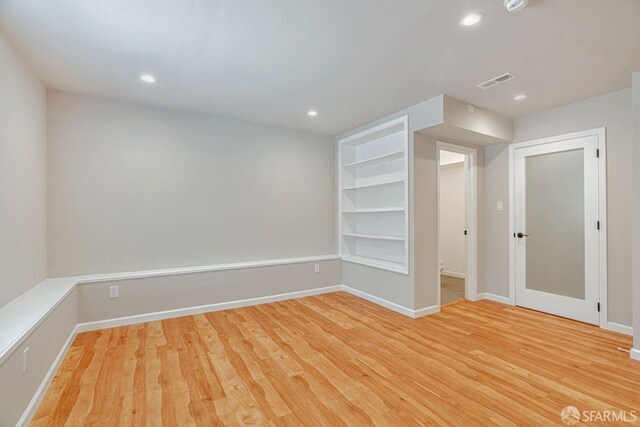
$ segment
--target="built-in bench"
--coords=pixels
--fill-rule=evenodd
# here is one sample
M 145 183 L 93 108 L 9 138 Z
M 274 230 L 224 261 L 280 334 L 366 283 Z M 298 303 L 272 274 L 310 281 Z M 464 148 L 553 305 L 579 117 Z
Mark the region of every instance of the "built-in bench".
M 326 261 L 341 259 L 336 255 L 258 261 L 165 269 L 133 272 L 102 274 L 46 279 L 8 304 L 0 308 L 0 365 L 24 340 L 78 285 L 82 284 L 128 280 L 229 270 Z
M 46 279 L 0 309 L 0 394 L 4 396 L 0 406 L 0 425 L 25 425 L 29 423 L 75 335 L 81 331 L 141 322 L 280 300 L 334 291 L 341 288 L 341 273 L 340 256 L 327 255 L 155 270 Z M 120 299 L 109 299 L 109 287 L 116 285 L 120 287 Z M 134 312 L 122 315 L 123 305 Z M 91 305 L 98 306 L 97 310 L 91 309 Z

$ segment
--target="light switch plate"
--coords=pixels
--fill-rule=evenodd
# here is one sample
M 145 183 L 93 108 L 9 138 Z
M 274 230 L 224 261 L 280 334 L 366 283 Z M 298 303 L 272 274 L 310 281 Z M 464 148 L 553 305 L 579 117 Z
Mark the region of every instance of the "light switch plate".
M 503 203 L 502 201 L 498 201 L 496 207 L 497 211 L 503 211 Z

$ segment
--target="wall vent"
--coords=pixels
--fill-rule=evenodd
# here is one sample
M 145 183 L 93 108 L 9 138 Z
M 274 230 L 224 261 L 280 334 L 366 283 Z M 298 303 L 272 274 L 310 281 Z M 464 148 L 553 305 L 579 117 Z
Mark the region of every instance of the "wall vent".
M 488 89 L 495 86 L 506 82 L 516 78 L 516 76 L 509 73 L 504 74 L 496 77 L 477 85 L 477 87 L 484 89 Z

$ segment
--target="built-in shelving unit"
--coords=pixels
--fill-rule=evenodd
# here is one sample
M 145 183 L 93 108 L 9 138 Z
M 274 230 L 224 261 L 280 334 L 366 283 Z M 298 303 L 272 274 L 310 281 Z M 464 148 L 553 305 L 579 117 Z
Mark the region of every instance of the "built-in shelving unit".
M 338 141 L 339 171 L 340 253 L 345 261 L 361 264 L 402 273 L 408 273 L 408 136 L 407 117 L 401 117 Z

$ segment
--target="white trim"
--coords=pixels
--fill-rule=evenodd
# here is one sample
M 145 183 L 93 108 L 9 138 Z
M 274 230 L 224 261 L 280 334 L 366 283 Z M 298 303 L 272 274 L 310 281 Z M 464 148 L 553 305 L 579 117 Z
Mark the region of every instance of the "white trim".
M 478 300 L 483 300 L 483 299 L 501 303 L 509 305 L 514 305 L 512 300 L 508 297 L 497 295 L 490 293 L 482 293 L 478 294 Z
M 12 325 L 14 330 L 4 335 L 0 334 L 0 341 L 2 345 L 0 349 L 0 366 L 24 341 L 58 306 L 78 285 L 111 281 L 128 280 L 186 274 L 190 274 L 239 269 L 264 267 L 337 260 L 342 258 L 338 255 L 317 256 L 233 263 L 202 266 L 132 272 L 91 275 L 61 278 L 51 278 L 41 282 L 29 291 L 0 309 L 0 331 L 7 333 L 2 326 L 6 323 Z M 21 315 L 24 326 L 18 330 L 15 326 L 16 318 Z M 33 305 L 32 296 L 40 303 Z M 22 312 L 30 310 L 26 315 Z
M 509 183 L 508 181 L 509 195 L 508 205 L 509 229 L 508 239 L 509 245 L 509 295 L 508 297 L 511 305 L 515 305 L 516 270 L 515 266 L 516 262 L 515 252 L 516 250 L 514 234 L 515 234 L 515 207 L 514 203 L 515 199 L 515 148 L 513 144 L 508 146 L 508 165 Z
M 477 188 L 477 149 L 440 141 L 436 141 L 436 163 L 437 167 L 436 180 L 437 233 L 437 271 L 440 271 L 441 249 L 441 242 L 440 229 L 441 225 L 440 212 L 440 151 L 442 150 L 454 152 L 465 155 L 465 218 L 467 232 L 466 273 L 462 276 L 465 280 L 465 298 L 471 301 L 478 300 L 477 284 L 478 228 L 477 223 L 478 219 Z M 441 307 L 441 274 L 437 276 L 437 306 Z
M 599 326 L 604 329 L 608 329 L 607 276 L 607 208 L 606 159 L 606 127 L 592 129 L 576 132 L 509 145 L 509 298 L 515 306 L 516 271 L 515 264 L 515 240 L 512 236 L 516 231 L 514 227 L 515 223 L 515 150 L 521 148 L 590 136 L 597 136 L 599 153 L 598 164 L 598 213 L 600 224 L 600 228 L 598 245 L 599 257 L 598 275 L 600 308 L 599 321 Z
M 385 270 L 404 274 L 408 274 L 406 270 L 403 265 L 391 263 L 392 262 L 378 261 L 373 259 L 367 258 L 344 255 L 342 257 L 342 261 L 352 263 L 363 265 L 376 268 Z
M 399 118 L 404 124 L 403 132 L 405 157 L 404 158 L 404 177 L 405 181 L 404 190 L 405 225 L 404 229 L 405 243 L 405 261 L 404 265 L 405 269 L 405 274 L 409 275 L 411 270 L 410 257 L 410 245 L 413 241 L 410 232 L 410 221 L 411 219 L 410 212 L 412 212 L 410 207 L 412 203 L 410 199 L 410 171 L 409 169 L 410 165 L 409 158 L 412 152 L 410 154 L 409 133 L 409 115 L 405 115 Z
M 353 288 L 346 285 L 342 285 L 342 290 L 350 294 L 361 298 L 396 312 L 415 319 L 421 317 L 439 312 L 441 308 L 438 306 L 432 306 L 416 310 L 411 309 L 384 299 Z
M 640 349 L 638 349 L 632 348 L 630 351 L 630 358 L 634 360 L 640 361 Z
M 74 340 L 78 333 L 78 327 L 76 324 L 63 346 L 56 357 L 53 363 L 47 372 L 44 378 L 27 407 L 16 425 L 18 427 L 29 425 L 47 391 L 66 355 Z
M 375 133 L 380 131 L 394 126 L 395 125 L 404 123 L 406 126 L 408 118 L 407 114 L 396 118 L 390 120 L 378 125 L 374 126 L 353 134 L 347 137 L 339 139 L 338 143 L 339 142 L 342 144 L 350 143 L 352 141 Z
M 413 310 L 413 318 L 418 318 L 440 312 L 441 308 L 437 305 L 433 305 L 435 306 L 431 306 L 424 308 L 416 310 Z
M 440 274 L 446 276 L 448 276 L 461 279 L 465 279 L 465 274 L 463 273 L 453 272 L 445 270 L 440 273 Z
M 95 283 L 100 282 L 126 280 L 165 276 L 231 270 L 239 269 L 264 267 L 313 262 L 336 260 L 342 258 L 338 255 L 324 255 L 318 256 L 253 261 L 201 266 L 142 271 L 82 276 L 77 277 L 77 284 Z
M 226 310 L 263 304 L 329 293 L 343 291 L 412 318 L 417 318 L 439 312 L 441 307 L 432 306 L 416 310 L 411 309 L 345 285 L 335 285 L 326 287 L 261 297 L 184 308 L 104 320 L 77 324 L 75 332 L 78 333 L 99 330 L 179 317 Z
M 608 322 L 607 325 L 606 329 L 615 332 L 631 336 L 633 336 L 633 327 L 616 323 L 614 322 Z
M 411 309 L 395 303 L 388 301 L 384 299 L 353 288 L 346 285 L 342 285 L 342 290 L 348 293 L 366 300 L 399 313 L 410 317 L 414 317 L 414 311 Z
M 292 299 L 324 294 L 342 290 L 342 285 L 335 285 L 326 287 L 267 296 L 205 305 L 157 312 L 84 323 L 77 324 L 78 332 L 85 332 L 148 322 L 179 317 L 206 313 L 270 303 Z
M 34 330 L 38 328 L 59 305 L 69 296 L 76 286 L 71 280 L 47 279 L 38 284 L 28 291 L 0 309 L 0 367 L 8 358 L 26 339 Z
M 599 276 L 600 308 L 600 315 L 599 319 L 600 327 L 603 328 L 608 324 L 608 271 L 607 234 L 608 223 L 607 218 L 607 168 L 606 127 L 596 129 L 598 137 L 599 160 L 598 167 L 598 178 L 599 184 L 598 195 L 599 199 L 598 204 L 598 212 L 600 224 L 599 243 Z

